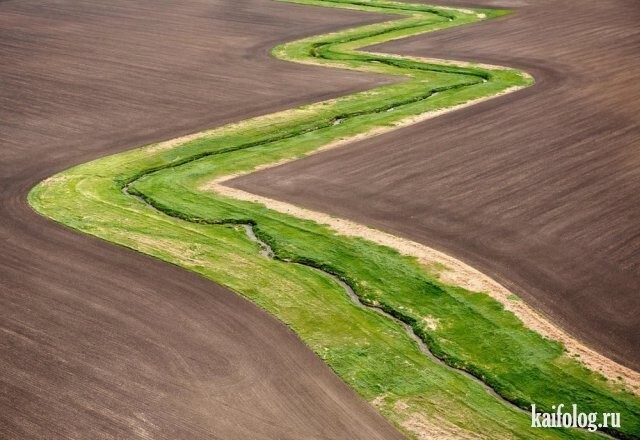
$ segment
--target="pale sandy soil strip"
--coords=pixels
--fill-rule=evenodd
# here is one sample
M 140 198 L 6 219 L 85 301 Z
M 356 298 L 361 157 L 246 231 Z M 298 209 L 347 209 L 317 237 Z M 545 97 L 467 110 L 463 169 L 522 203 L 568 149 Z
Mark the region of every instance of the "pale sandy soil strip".
M 427 417 L 423 414 L 413 412 L 400 424 L 406 429 L 416 434 L 418 440 L 457 440 L 461 439 L 472 440 L 480 440 L 487 437 L 480 435 L 459 427 L 441 417 Z M 401 414 L 409 413 L 410 407 L 406 402 L 399 401 L 394 404 L 395 410 Z
M 393 248 L 405 255 L 415 257 L 432 271 L 434 267 L 445 266 L 438 273 L 440 280 L 444 283 L 463 287 L 471 291 L 484 292 L 502 303 L 506 309 L 512 312 L 529 328 L 548 338 L 561 342 L 566 348 L 569 354 L 577 358 L 587 367 L 614 381 L 623 381 L 635 394 L 640 394 L 640 373 L 622 365 L 595 351 L 551 322 L 514 295 L 502 285 L 474 268 L 451 256 L 416 242 L 389 234 L 351 221 L 334 217 L 327 214 L 303 208 L 284 202 L 257 195 L 223 185 L 224 182 L 241 175 L 241 173 L 215 179 L 204 184 L 201 189 L 210 190 L 232 198 L 260 203 L 270 209 L 286 214 L 327 225 L 338 234 L 363 238 L 373 242 Z M 469 101 L 459 105 L 426 113 L 405 119 L 392 126 L 383 127 L 325 145 L 310 154 L 342 146 L 416 123 L 518 90 L 524 87 L 512 87 L 498 94 Z M 299 158 L 295 157 L 262 166 L 242 174 L 247 174 L 262 169 L 271 168 Z

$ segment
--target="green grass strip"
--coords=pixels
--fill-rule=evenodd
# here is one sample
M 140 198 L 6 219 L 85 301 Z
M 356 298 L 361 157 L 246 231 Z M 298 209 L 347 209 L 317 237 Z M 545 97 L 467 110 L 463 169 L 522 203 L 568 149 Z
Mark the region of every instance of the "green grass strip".
M 295 0 L 290 2 L 400 15 L 399 19 L 285 43 L 272 51 L 279 59 L 398 76 L 401 82 L 219 128 L 170 148 L 152 145 L 92 161 L 59 173 L 36 186 L 29 195 L 30 204 L 40 213 L 70 227 L 192 270 L 249 298 L 292 328 L 339 376 L 410 437 L 442 431 L 462 438 L 589 438 L 597 435 L 574 429 L 531 429 L 529 417 L 512 406 L 527 409 L 534 402 L 541 410 L 550 410 L 552 405 L 577 403 L 583 412 L 621 412 L 622 428 L 610 432 L 621 438 L 636 438 L 640 432 L 640 400 L 633 394 L 589 370 L 567 355 L 563 347 L 524 327 L 518 319 L 489 296 L 439 282 L 416 261 L 389 248 L 356 238 L 338 236 L 325 226 L 272 211 L 259 204 L 236 200 L 201 189 L 207 181 L 285 159 L 303 156 L 331 142 L 399 123 L 407 118 L 531 84 L 531 78 L 516 70 L 443 62 L 431 62 L 359 50 L 365 46 L 504 15 L 507 11 L 454 9 L 381 0 Z M 493 397 L 481 384 L 426 357 L 398 324 L 370 310 L 355 307 L 336 280 L 313 268 L 285 262 L 300 262 L 329 273 L 348 283 L 365 304 L 377 305 L 412 326 L 435 354 L 449 365 L 470 372 L 514 405 Z M 257 235 L 274 249 L 276 260 L 259 254 L 259 246 L 248 238 L 241 224 L 252 224 Z

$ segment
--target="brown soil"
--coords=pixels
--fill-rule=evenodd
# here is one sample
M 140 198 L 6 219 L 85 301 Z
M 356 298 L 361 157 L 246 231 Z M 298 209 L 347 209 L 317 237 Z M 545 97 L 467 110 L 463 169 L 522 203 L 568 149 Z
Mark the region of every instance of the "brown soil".
M 520 68 L 532 74 L 538 80 L 535 86 L 402 129 L 231 181 L 233 187 L 370 225 L 445 252 L 490 276 L 570 333 L 602 353 L 635 370 L 640 370 L 640 221 L 640 123 L 640 60 L 638 56 L 640 8 L 634 0 L 590 0 L 580 6 L 549 1 L 490 0 L 473 4 L 517 8 L 515 15 L 385 44 L 369 50 L 411 55 L 483 62 Z
M 0 1 L 0 362 L 0 437 L 4 439 L 53 438 L 261 439 L 402 438 L 398 432 L 344 384 L 283 325 L 239 296 L 189 272 L 63 228 L 35 214 L 26 204 L 26 194 L 34 184 L 62 169 L 111 153 L 239 120 L 368 88 L 387 80 L 380 77 L 291 64 L 272 59 L 268 52 L 276 43 L 358 24 L 380 20 L 379 16 L 253 0 L 175 1 L 171 2 L 115 0 L 101 1 L 65 0 L 49 3 L 32 0 Z

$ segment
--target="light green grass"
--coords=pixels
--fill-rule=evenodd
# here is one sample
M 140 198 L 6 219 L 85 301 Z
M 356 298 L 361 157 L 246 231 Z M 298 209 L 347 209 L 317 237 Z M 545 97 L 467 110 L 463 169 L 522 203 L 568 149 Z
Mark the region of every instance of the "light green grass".
M 402 82 L 222 128 L 168 150 L 148 146 L 76 166 L 40 183 L 28 196 L 35 210 L 65 225 L 193 270 L 251 299 L 291 327 L 345 381 L 369 401 L 375 401 L 382 414 L 411 436 L 406 421 L 419 416 L 441 428 L 469 438 L 473 433 L 490 438 L 587 438 L 595 435 L 575 430 L 532 430 L 529 417 L 488 394 L 480 384 L 425 357 L 398 324 L 371 311 L 356 308 L 334 280 L 313 269 L 263 257 L 238 223 L 253 223 L 257 234 L 274 248 L 277 258 L 303 262 L 336 275 L 351 285 L 364 302 L 378 304 L 413 327 L 435 353 L 451 365 L 467 369 L 513 403 L 525 409 L 532 403 L 543 409 L 562 403 L 577 403 L 582 411 L 621 412 L 623 427 L 616 435 L 630 437 L 640 434 L 640 402 L 637 397 L 588 370 L 567 355 L 561 345 L 523 327 L 516 317 L 487 295 L 439 283 L 413 259 L 399 255 L 396 251 L 361 239 L 338 236 L 324 226 L 271 211 L 258 204 L 231 199 L 198 189 L 208 180 L 286 158 L 302 156 L 330 142 L 395 123 L 407 117 L 492 95 L 514 86 L 524 86 L 532 82 L 519 71 L 429 63 L 357 51 L 359 47 L 481 20 L 477 13 L 489 18 L 504 15 L 506 11 L 476 10 L 472 13 L 383 1 L 342 1 L 296 0 L 300 3 L 399 14 L 400 19 L 283 44 L 272 51 L 278 58 L 399 76 Z M 122 191 L 124 187 L 163 213 Z M 436 329 L 428 329 L 426 321 L 438 323 Z

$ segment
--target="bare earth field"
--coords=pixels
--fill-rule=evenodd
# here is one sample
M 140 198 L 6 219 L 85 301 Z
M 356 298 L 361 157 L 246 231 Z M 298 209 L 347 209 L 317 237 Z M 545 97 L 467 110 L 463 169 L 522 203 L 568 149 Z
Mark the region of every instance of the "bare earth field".
M 388 81 L 378 77 L 278 62 L 267 53 L 276 43 L 380 19 L 378 16 L 260 1 L 68 1 L 49 2 L 7 0 L 0 2 L 0 347 L 0 437 L 8 439 L 45 438 L 285 438 L 402 438 L 398 432 L 344 384 L 284 326 L 241 297 L 189 272 L 66 229 L 35 214 L 26 204 L 26 192 L 40 180 L 70 166 L 119 151 L 234 121 L 344 94 Z
M 538 82 L 532 87 L 381 136 L 233 180 L 229 186 L 336 215 L 407 237 L 457 257 L 488 274 L 588 344 L 627 366 L 640 370 L 640 166 L 640 123 L 640 61 L 638 57 L 640 8 L 635 0 L 589 0 L 579 3 L 520 0 L 475 2 L 471 5 L 515 8 L 516 15 L 377 46 L 376 51 L 492 63 L 520 68 L 532 74 Z

